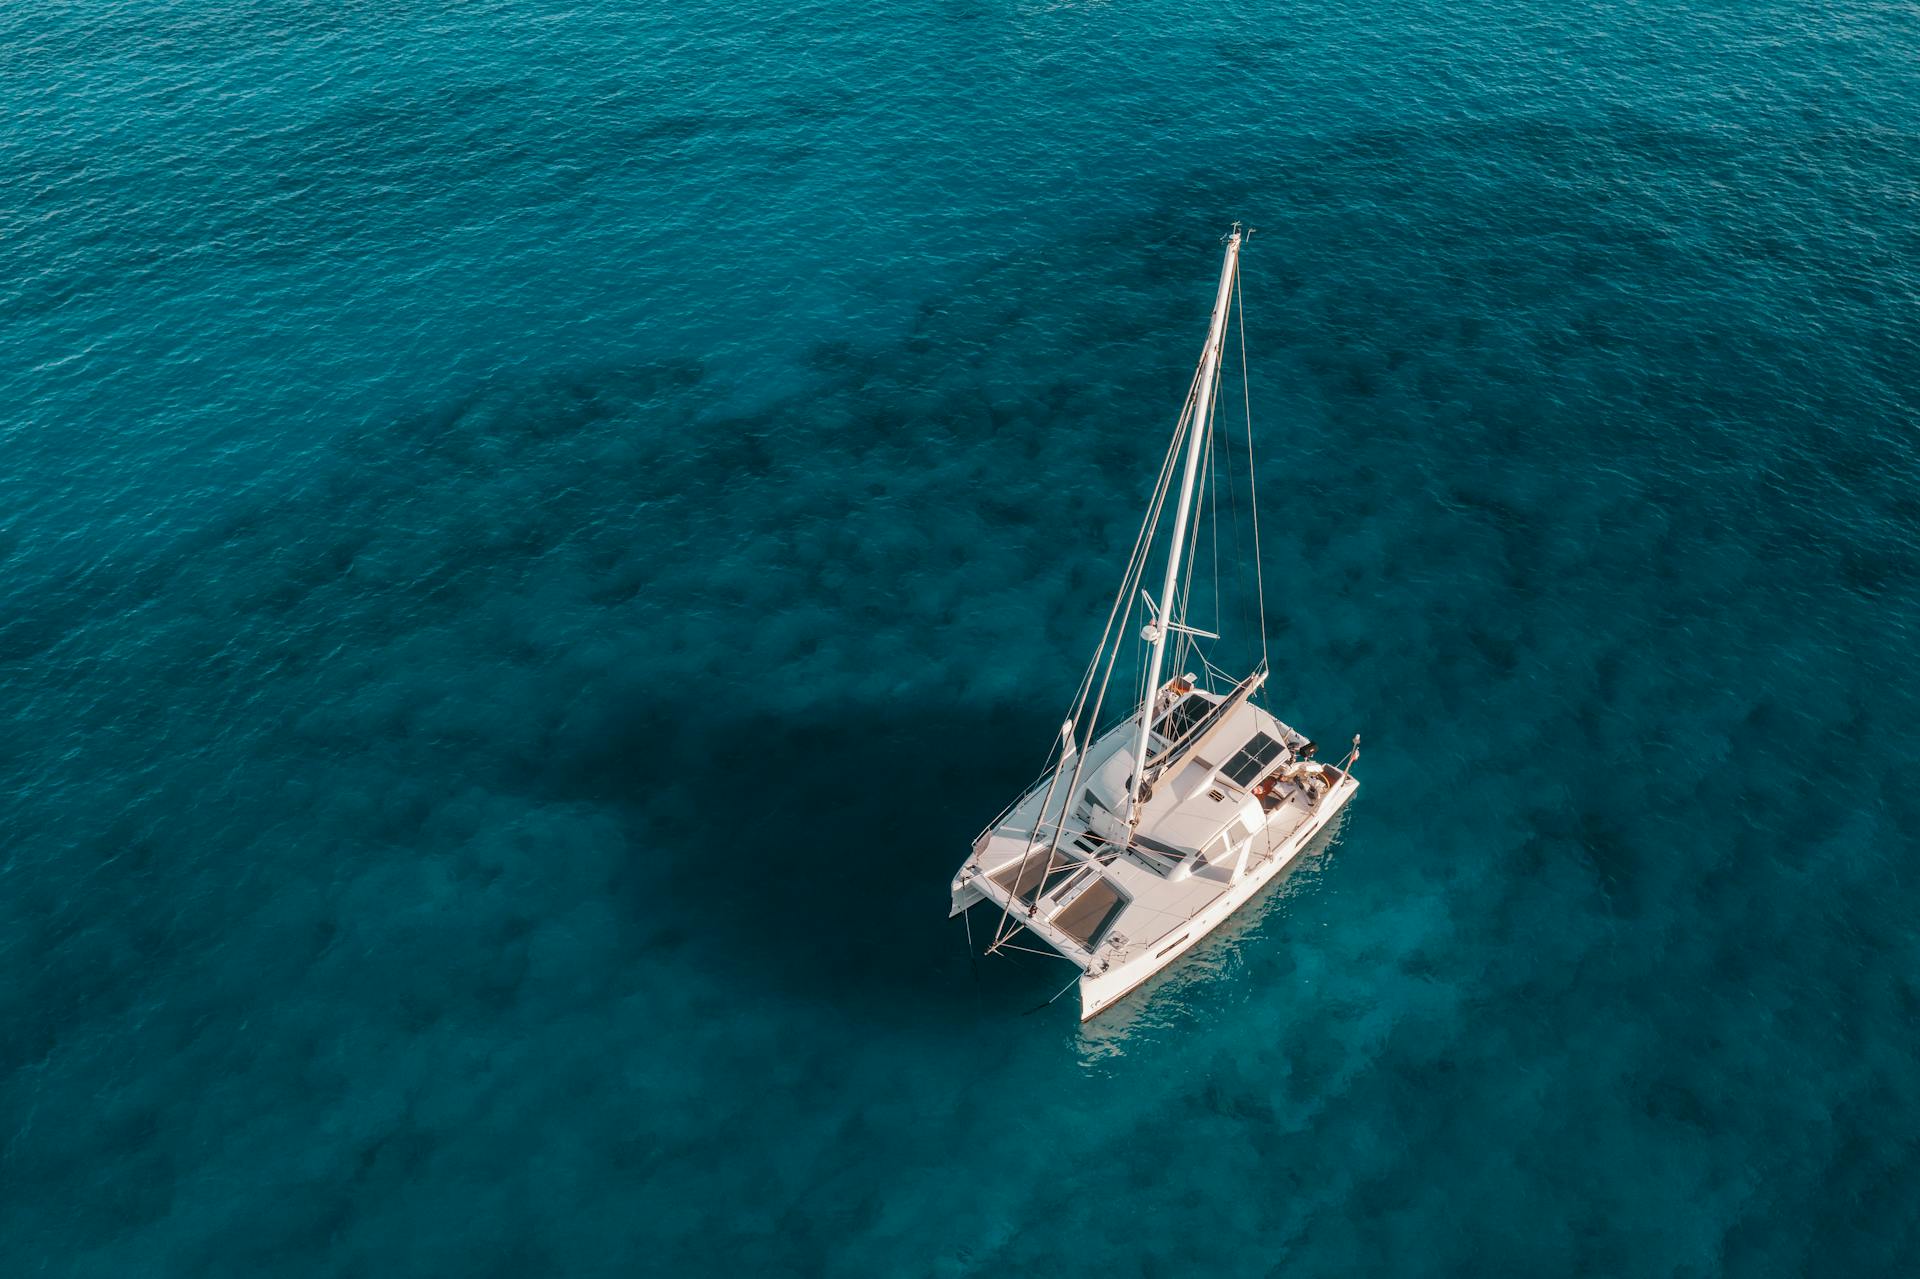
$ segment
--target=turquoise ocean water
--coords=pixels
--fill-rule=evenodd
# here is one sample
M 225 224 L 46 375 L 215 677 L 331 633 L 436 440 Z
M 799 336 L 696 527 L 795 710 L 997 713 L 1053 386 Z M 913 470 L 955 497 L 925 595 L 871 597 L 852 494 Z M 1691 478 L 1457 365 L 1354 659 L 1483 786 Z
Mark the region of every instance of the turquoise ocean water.
M 81 1276 L 958 1275 L 1858 1275 L 1907 1271 L 1920 1241 L 1920 686 L 1913 672 L 1920 615 L 1920 14 L 1866 2 L 927 3 L 772 6 L 94 1 L 10 6 L 0 20 L 0 1274 Z M 1244 279 L 1279 711 L 1326 742 L 1365 733 L 1364 788 L 1339 838 L 1143 998 L 1083 1029 L 1043 959 L 970 963 L 945 888 L 969 838 L 1036 769 L 1093 640 L 1199 346 L 1225 226 L 1252 223 Z

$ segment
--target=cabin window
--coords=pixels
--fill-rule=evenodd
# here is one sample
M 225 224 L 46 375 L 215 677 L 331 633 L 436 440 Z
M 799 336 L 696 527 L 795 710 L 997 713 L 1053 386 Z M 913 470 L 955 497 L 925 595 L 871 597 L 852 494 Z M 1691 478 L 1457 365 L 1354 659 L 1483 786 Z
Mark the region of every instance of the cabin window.
M 1260 732 L 1229 760 L 1220 773 L 1242 788 L 1249 786 L 1253 781 L 1283 750 L 1282 744 L 1264 732 Z
M 1247 841 L 1247 837 L 1237 820 L 1207 843 L 1198 861 L 1197 865 L 1218 867 L 1226 864 L 1237 855 Z
M 1198 694 L 1190 693 L 1168 711 L 1157 724 L 1156 730 L 1165 740 L 1176 741 L 1187 733 L 1213 709 L 1213 704 Z
M 1224 833 L 1210 840 L 1203 849 L 1196 862 L 1196 868 L 1220 865 L 1222 856 L 1228 851 L 1228 836 Z

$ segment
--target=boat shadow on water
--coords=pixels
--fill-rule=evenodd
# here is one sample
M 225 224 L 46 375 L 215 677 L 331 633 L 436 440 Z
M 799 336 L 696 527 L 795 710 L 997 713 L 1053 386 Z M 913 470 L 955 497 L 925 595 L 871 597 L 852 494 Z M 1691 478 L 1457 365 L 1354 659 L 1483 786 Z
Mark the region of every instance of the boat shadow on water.
M 555 752 L 542 787 L 556 800 L 587 804 L 616 817 L 627 834 L 627 854 L 611 885 L 643 963 L 667 948 L 685 948 L 706 970 L 865 1018 L 951 1020 L 980 983 L 1017 988 L 997 1012 L 1010 1017 L 1044 997 L 1073 971 L 1059 959 L 1015 966 L 969 957 L 960 921 L 944 921 L 951 866 L 1011 791 L 1024 787 L 1041 760 L 1009 761 L 1006 752 L 982 747 L 1047 739 L 1051 717 L 1031 705 L 840 704 L 814 715 L 764 716 L 743 712 L 696 719 L 651 697 L 602 711 L 595 725 Z

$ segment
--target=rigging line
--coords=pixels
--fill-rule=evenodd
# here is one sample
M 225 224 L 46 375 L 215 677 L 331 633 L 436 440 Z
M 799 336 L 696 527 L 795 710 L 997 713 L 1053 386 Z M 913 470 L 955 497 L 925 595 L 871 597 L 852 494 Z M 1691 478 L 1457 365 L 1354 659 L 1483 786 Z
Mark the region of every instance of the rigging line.
M 1170 492 L 1174 465 L 1189 426 L 1194 397 L 1197 392 L 1198 376 L 1196 372 L 1195 385 L 1190 390 L 1187 402 L 1183 407 L 1182 416 L 1166 458 L 1160 484 L 1155 494 L 1154 502 L 1141 533 L 1142 543 L 1137 545 L 1138 558 L 1130 566 L 1128 609 L 1130 615 L 1133 589 L 1141 583 L 1146 568 L 1151 558 L 1151 534 L 1157 530 L 1158 519 L 1164 512 L 1165 501 Z M 1167 602 L 1163 601 L 1158 606 L 1164 611 Z
M 1009 932 L 1006 938 L 998 940 L 990 944 L 983 953 L 990 955 L 996 953 L 999 948 L 1009 944 L 1012 937 L 1016 935 L 1025 926 L 1024 922 L 1016 924 L 1013 930 Z
M 971 906 L 967 910 L 961 911 L 966 927 L 966 942 L 969 959 L 970 971 L 977 982 L 978 979 L 977 958 L 974 950 L 971 929 Z
M 1132 593 L 1127 584 L 1142 576 L 1151 551 L 1152 535 L 1169 492 L 1183 434 L 1182 428 L 1198 389 L 1198 373 L 1197 369 L 1155 484 L 1148 511 L 1143 520 L 1127 564 L 1125 579 L 1094 655 L 1075 694 L 1074 707 L 1076 712 L 1083 708 L 1103 651 L 1113 632 L 1116 619 L 1130 613 Z
M 1165 495 L 1170 483 L 1177 447 L 1170 446 L 1147 514 L 1128 561 L 1121 590 L 1116 599 L 1093 656 L 1076 692 L 1072 708 L 1075 717 L 1083 709 L 1100 664 L 1100 658 L 1113 634 L 1116 621 L 1130 612 L 1132 587 L 1140 578 L 1145 568 L 1144 549 L 1150 541 L 1151 531 L 1164 504 Z
M 1237 489 L 1237 474 L 1234 467 L 1233 451 L 1230 445 L 1226 451 L 1229 480 L 1228 487 L 1231 519 L 1233 531 L 1232 545 L 1236 560 L 1236 572 L 1243 571 L 1244 559 L 1244 544 L 1241 534 L 1238 518 Z M 1238 600 L 1243 625 L 1258 621 L 1247 616 L 1250 609 L 1250 603 L 1242 594 Z M 1265 696 L 1265 687 L 1256 697 Z M 1236 289 L 1239 279 L 1236 275 Z M 1265 654 L 1264 646 L 1261 653 Z
M 1214 392 L 1210 406 L 1210 420 L 1208 424 L 1208 459 L 1210 464 L 1213 457 L 1213 446 L 1216 435 L 1213 418 L 1217 418 L 1219 399 L 1218 392 L 1220 380 L 1223 376 L 1223 362 L 1216 364 Z M 1194 531 L 1194 547 L 1197 552 L 1198 527 Z M 1232 500 L 1232 486 L 1230 481 L 1228 488 L 1230 503 Z M 1235 512 L 1235 527 L 1237 531 L 1237 508 L 1233 508 Z M 1231 463 L 1231 450 L 1227 450 L 1227 457 Z M 1190 556 L 1189 568 L 1191 572 L 1191 560 L 1198 556 Z M 1217 624 L 1215 628 L 1216 633 L 1220 633 L 1221 629 Z M 1238 275 L 1237 269 L 1235 275 L 1237 281 Z M 1231 469 L 1229 475 L 1231 480 Z
M 1172 658 L 1169 677 L 1177 677 L 1186 673 L 1194 638 L 1184 630 L 1171 631 L 1170 651 Z M 1185 570 L 1178 589 L 1175 594 L 1179 607 L 1168 619 L 1175 625 L 1185 627 L 1190 611 L 1191 590 L 1193 575 L 1193 557 L 1188 551 Z M 1189 522 L 1196 535 L 1204 525 L 1201 513 L 1204 506 L 1204 490 L 1196 483 L 1195 512 Z M 1193 546 L 1193 539 L 1189 538 L 1188 547 Z
M 1243 385 L 1243 401 L 1246 417 L 1246 435 L 1249 465 L 1250 510 L 1251 514 L 1263 666 L 1267 660 L 1266 612 L 1264 602 L 1264 582 L 1258 520 L 1257 493 L 1252 431 L 1249 374 L 1246 356 L 1243 303 L 1240 277 L 1236 272 L 1235 285 L 1235 307 L 1238 324 L 1242 361 Z
M 1190 523 L 1186 545 L 1169 549 L 1171 555 L 1176 548 L 1186 555 L 1185 570 L 1178 594 L 1179 604 L 1178 615 L 1183 623 L 1186 619 L 1202 521 L 1197 514 Z M 1219 400 L 1218 392 L 1223 374 L 1223 361 L 1216 361 L 1213 374 L 1207 421 L 1196 425 L 1196 429 L 1204 430 L 1203 453 L 1205 464 L 1211 469 L 1215 436 L 1214 423 L 1217 416 Z M 1177 632 L 1173 650 L 1175 670 L 1181 671 L 1195 647 L 1194 637 Z M 1165 620 L 1170 622 L 1176 614 L 1173 605 L 1164 606 Z M 1157 696 L 1157 688 L 1143 695 Z M 1206 492 L 1203 488 L 1200 499 L 1204 502 Z M 1195 379 L 1197 387 L 1200 373 L 1197 369 Z M 1200 366 L 1206 365 L 1204 353 Z M 1237 267 L 1233 275 L 1238 279 Z
M 1114 608 L 1076 700 L 1076 710 L 1084 708 L 1086 695 L 1091 691 L 1092 679 L 1110 638 L 1114 641 L 1116 654 L 1122 639 L 1114 635 L 1115 621 L 1131 615 L 1133 599 L 1151 557 L 1152 539 L 1169 493 L 1186 423 L 1197 388 L 1197 372 L 1163 463 L 1146 516 L 1143 520 Z
M 1086 746 L 1091 747 L 1101 706 L 1123 640 L 1115 633 L 1115 621 L 1131 615 L 1133 593 L 1150 559 L 1152 538 L 1165 503 L 1180 448 L 1200 384 L 1200 374 L 1197 368 L 1181 416 L 1168 448 L 1147 515 L 1142 522 L 1123 582 L 1093 657 L 1075 698 L 1072 719 L 1078 721 L 1110 637 L 1114 643 L 1086 733 Z M 1051 875 L 1053 859 L 1064 831 L 1065 819 L 1084 768 L 1085 748 L 1075 752 L 1074 768 L 1048 850 L 1047 874 Z M 999 944 L 1018 924 L 1013 915 L 1013 901 L 1011 895 L 996 926 L 995 944 Z M 1054 768 L 1036 821 L 1045 821 L 1059 777 L 1059 771 L 1065 764 L 1064 757 Z M 1016 875 L 1021 875 L 1037 841 L 1029 840 Z
M 1192 522 L 1188 549 L 1186 574 L 1182 589 L 1181 622 L 1186 623 L 1191 608 L 1191 590 L 1198 559 L 1197 550 L 1202 524 L 1200 513 L 1211 508 L 1206 507 L 1207 492 L 1203 489 L 1199 496 L 1200 508 Z M 1178 647 L 1179 669 L 1184 669 L 1185 662 L 1197 649 L 1196 637 L 1183 632 Z M 1207 468 L 1210 479 L 1214 456 L 1215 434 L 1209 421 L 1205 442 L 1202 466 Z
M 1083 709 L 1099 668 L 1101 656 L 1112 639 L 1116 622 L 1130 612 L 1133 588 L 1143 574 L 1150 547 L 1152 531 L 1163 508 L 1178 452 L 1180 433 L 1178 429 L 1165 457 L 1148 510 L 1127 563 L 1121 591 L 1117 594 L 1099 643 L 1076 693 L 1072 709 L 1076 715 Z
M 1113 634 L 1115 617 L 1131 617 L 1134 598 L 1140 587 L 1151 553 L 1152 534 L 1163 511 L 1180 445 L 1184 437 L 1184 417 L 1190 412 L 1194 391 L 1190 389 L 1188 402 L 1183 411 L 1183 421 L 1177 428 L 1167 454 L 1155 496 L 1136 542 L 1134 555 L 1130 560 L 1115 607 L 1089 670 L 1090 677 L 1099 664 L 1102 651 L 1107 655 L 1106 671 L 1101 678 L 1092 713 L 1085 723 L 1085 746 L 1090 748 L 1094 741 L 1106 692 L 1110 684 L 1113 669 L 1124 643 L 1124 630 L 1118 635 Z M 1076 709 L 1084 710 L 1086 694 L 1091 691 L 1090 683 L 1077 702 Z M 1113 639 L 1111 651 L 1107 650 L 1108 637 Z M 1081 760 L 1085 759 L 1085 747 L 1079 752 Z M 1075 777 L 1076 786 L 1079 773 L 1077 767 Z
M 1044 951 L 1029 947 L 1019 946 L 1009 941 L 1001 943 L 995 951 L 1014 951 L 1031 954 L 1046 958 L 1058 959 L 1071 963 L 1075 963 L 1071 958 L 1056 951 L 1048 950 Z
M 1170 451 L 1168 462 L 1174 462 L 1174 456 L 1185 443 L 1188 431 L 1192 429 L 1193 402 L 1198 390 L 1198 377 L 1196 373 L 1195 383 L 1183 408 L 1181 422 L 1175 438 L 1175 449 Z M 1170 622 L 1178 607 L 1178 600 L 1170 598 L 1156 602 L 1159 613 L 1156 622 L 1161 623 Z M 1166 476 L 1166 484 L 1158 495 L 1158 502 L 1153 513 L 1156 525 L 1159 517 L 1164 513 L 1166 499 L 1171 493 L 1172 472 L 1171 465 Z M 1139 568 L 1142 574 L 1151 558 L 1151 547 Z
M 1218 465 L 1213 460 L 1211 447 L 1209 453 L 1209 486 L 1214 495 L 1210 511 L 1211 525 L 1213 592 L 1215 612 L 1212 630 L 1217 634 L 1223 634 L 1220 583 L 1220 565 L 1218 527 Z
M 1196 558 L 1189 549 L 1186 558 L 1186 568 L 1176 595 L 1177 609 L 1170 609 L 1165 620 L 1168 626 L 1184 625 L 1189 612 L 1192 580 Z M 1184 672 L 1186 660 L 1192 646 L 1192 637 L 1183 631 L 1173 631 L 1173 670 L 1177 673 Z M 1196 516 L 1191 522 L 1192 535 L 1189 539 L 1188 548 L 1196 546 L 1201 522 L 1197 512 L 1204 507 L 1205 493 L 1202 489 L 1196 496 Z M 1212 436 L 1210 431 L 1205 438 L 1201 464 L 1204 468 L 1211 454 Z
M 1190 603 L 1191 586 L 1197 560 L 1197 551 L 1202 522 L 1197 511 L 1190 523 L 1186 545 L 1180 548 L 1185 556 L 1185 571 L 1179 594 L 1179 619 L 1185 623 Z M 1211 470 L 1215 439 L 1214 422 L 1218 409 L 1218 391 L 1222 374 L 1221 364 L 1216 361 L 1208 421 L 1198 427 L 1204 431 L 1202 465 Z M 1180 671 L 1195 647 L 1194 637 L 1176 632 L 1177 638 L 1174 646 L 1175 670 Z M 1206 490 L 1202 490 L 1198 498 L 1204 503 Z M 1173 614 L 1170 609 L 1167 620 L 1171 621 Z
M 1133 704 L 1137 706 L 1142 705 L 1146 702 L 1146 685 L 1148 670 L 1149 654 L 1136 646 L 1136 659 L 1133 671 Z
M 1198 654 L 1209 675 L 1220 679 L 1224 684 L 1231 686 L 1235 682 L 1228 673 L 1208 659 L 1203 652 Z
M 1038 1012 L 1049 1006 L 1079 982 L 1080 978 L 1078 975 L 1045 1003 L 1028 1010 L 1026 1016 Z
M 1131 615 L 1135 581 L 1143 575 L 1151 556 L 1152 537 L 1164 508 L 1181 442 L 1186 438 L 1186 431 L 1194 429 L 1194 409 L 1205 369 L 1204 353 L 1190 381 L 1189 390 L 1158 479 L 1150 509 L 1142 524 L 1121 590 L 1110 613 L 1107 625 L 1074 702 L 1075 721 L 1083 707 L 1109 636 L 1114 643 L 1092 717 L 1096 723 L 1087 727 L 1087 740 L 1090 745 L 1118 653 L 1123 640 L 1113 632 L 1116 620 Z M 1065 820 L 1085 765 L 1085 751 L 1077 749 L 1073 772 L 1049 846 L 1046 873 L 1051 874 L 1059 844 L 1064 832 Z M 1063 756 L 1050 776 L 1037 821 L 1045 821 L 1065 761 Z M 1017 927 L 1010 894 L 996 930 L 995 945 L 1003 940 L 1010 926 Z M 1141 700 L 1143 720 L 1151 716 L 1153 691 L 1142 694 Z M 1022 874 L 1034 848 L 1032 839 L 1023 851 L 1018 874 Z M 1161 601 L 1162 622 L 1169 620 L 1173 601 Z M 1213 389 L 1217 392 L 1220 370 L 1216 361 Z M 1210 405 L 1209 425 L 1211 421 L 1214 405 Z

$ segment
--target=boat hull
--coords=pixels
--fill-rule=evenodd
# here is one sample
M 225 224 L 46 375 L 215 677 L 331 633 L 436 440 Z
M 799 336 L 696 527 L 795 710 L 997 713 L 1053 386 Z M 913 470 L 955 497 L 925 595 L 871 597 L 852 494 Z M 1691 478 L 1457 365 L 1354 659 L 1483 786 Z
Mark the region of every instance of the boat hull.
M 1312 819 L 1295 830 L 1273 854 L 1248 870 L 1239 881 L 1187 921 L 1171 929 L 1142 952 L 1122 962 L 1083 975 L 1079 982 L 1083 1023 L 1105 1011 L 1180 958 L 1255 897 L 1296 858 L 1315 837 L 1327 829 L 1357 791 L 1358 781 L 1346 774 L 1317 805 Z

